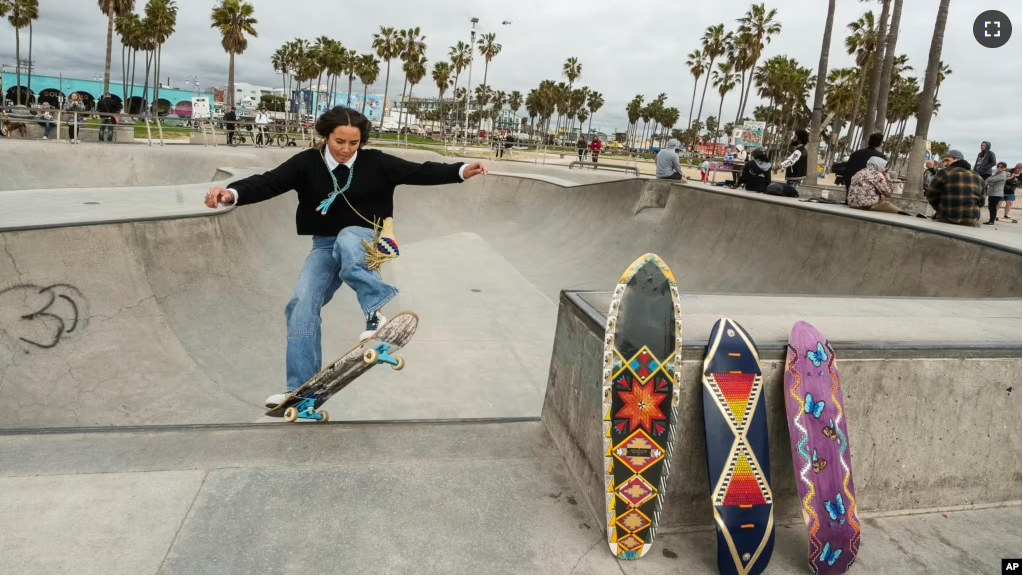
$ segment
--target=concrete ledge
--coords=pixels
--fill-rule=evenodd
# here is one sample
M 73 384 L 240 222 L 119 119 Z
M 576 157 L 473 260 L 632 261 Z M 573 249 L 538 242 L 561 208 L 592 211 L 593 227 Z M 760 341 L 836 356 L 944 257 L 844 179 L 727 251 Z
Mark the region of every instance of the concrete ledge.
M 869 321 L 846 333 L 818 314 L 766 310 L 755 320 L 726 306 L 719 310 L 701 309 L 695 316 L 684 301 L 684 341 L 679 423 L 661 530 L 706 526 L 712 522 L 707 475 L 700 379 L 707 327 L 714 317 L 730 316 L 748 328 L 760 347 L 764 375 L 771 453 L 772 487 L 779 521 L 799 519 L 799 508 L 783 401 L 783 344 L 776 336 L 799 317 L 815 323 L 832 341 L 840 360 L 859 505 L 864 514 L 964 505 L 969 506 L 1017 500 L 1021 491 L 1020 364 L 1019 316 L 1005 320 L 1016 325 L 1014 341 L 962 342 L 915 340 L 910 330 L 898 343 L 903 350 L 916 349 L 918 354 L 889 349 L 888 342 L 899 340 L 891 334 L 864 346 L 847 341 L 856 338 L 868 342 Z M 562 292 L 542 418 L 578 482 L 594 516 L 599 517 L 604 502 L 601 445 L 601 365 L 604 311 L 598 319 L 579 294 Z M 997 309 L 1002 301 L 980 302 Z M 873 306 L 883 299 L 861 299 Z M 984 353 L 963 352 L 967 348 L 982 349 Z
M 38 121 L 31 119 L 12 117 L 12 121 L 24 122 L 26 129 L 26 138 L 22 139 L 18 133 L 3 139 L 8 141 L 27 140 L 41 140 L 46 131 Z M 134 124 L 118 124 L 113 126 L 114 132 L 114 143 L 134 143 Z M 92 124 L 86 125 L 84 123 L 79 125 L 79 129 L 76 138 L 83 142 L 99 142 L 99 125 Z M 49 140 L 57 140 L 59 133 L 59 138 L 65 141 L 69 139 L 69 125 L 65 122 L 61 122 L 58 130 L 56 124 L 50 134 Z M 156 128 L 154 124 L 154 133 Z
M 612 164 L 588 161 L 573 161 L 569 163 L 569 169 L 576 167 L 606 170 L 611 170 L 622 171 L 632 173 L 636 176 L 640 176 L 640 173 L 637 167 L 618 164 Z

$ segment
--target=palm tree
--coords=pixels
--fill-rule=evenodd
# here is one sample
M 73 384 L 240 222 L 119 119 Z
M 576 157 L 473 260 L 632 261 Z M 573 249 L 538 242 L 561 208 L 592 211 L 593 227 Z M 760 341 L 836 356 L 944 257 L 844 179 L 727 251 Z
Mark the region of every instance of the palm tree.
M 477 41 L 477 48 L 479 52 L 485 59 L 485 69 L 483 85 L 487 85 L 489 63 L 502 51 L 502 45 L 496 42 L 496 33 L 488 33 L 482 35 Z M 479 127 L 482 128 L 482 117 L 480 120 Z
M 734 63 L 730 61 L 725 61 L 718 64 L 717 70 L 712 71 L 711 76 L 713 80 L 713 84 L 718 90 L 720 97 L 719 112 L 716 118 L 721 118 L 721 114 L 723 109 L 723 102 L 726 95 L 734 89 L 739 79 L 739 74 L 734 71 Z
M 582 66 L 577 57 L 570 57 L 564 62 L 562 73 L 568 79 L 570 89 L 576 80 L 581 76 L 582 70 Z
M 8 19 L 9 23 L 15 28 L 16 36 L 16 69 L 17 77 L 16 100 L 16 104 L 23 104 L 21 94 L 21 81 L 20 34 L 20 29 L 30 26 L 33 21 L 38 18 L 38 0 L 10 0 L 6 6 L 9 12 Z
M 877 106 L 877 102 L 881 84 L 881 74 L 883 67 L 885 49 L 887 41 L 887 26 L 892 0 L 877 0 L 882 2 L 883 6 L 880 18 L 878 22 L 877 42 L 875 47 L 873 60 L 874 64 L 871 71 L 871 77 L 868 92 L 867 107 L 862 123 L 862 136 L 868 135 L 873 129 Z M 875 1 L 873 0 L 861 0 L 865 1 Z
M 825 109 L 833 118 L 830 137 L 828 141 L 828 165 L 833 161 L 838 151 L 840 137 L 840 133 L 849 117 L 850 112 L 853 108 L 856 95 L 856 85 L 860 70 L 854 67 L 849 68 L 831 69 L 827 76 L 827 83 L 825 95 Z
M 692 115 L 695 105 L 695 96 L 697 91 L 699 78 L 707 72 L 707 64 L 704 54 L 698 49 L 690 53 L 687 57 L 686 65 L 689 69 L 690 74 L 694 77 L 694 88 L 692 98 L 688 124 L 692 125 Z
M 399 55 L 399 38 L 394 28 L 381 26 L 379 33 L 374 33 L 373 38 L 372 46 L 375 51 L 377 56 L 387 63 L 384 96 L 386 102 L 389 90 L 390 61 Z M 382 125 L 382 121 L 377 130 L 377 138 L 380 138 L 380 132 Z
M 885 57 L 882 68 L 874 125 L 874 131 L 880 131 L 884 129 L 887 117 L 888 100 L 892 85 L 892 69 L 895 56 L 895 50 L 898 38 L 903 4 L 903 0 L 891 0 L 893 3 L 891 23 L 887 33 L 885 53 Z
M 937 81 L 941 60 L 945 26 L 947 19 L 950 0 L 940 0 L 938 11 L 928 57 L 928 64 L 926 70 L 923 87 L 919 100 L 913 144 L 908 161 L 908 170 L 903 194 L 910 198 L 920 198 L 922 194 L 922 170 L 912 168 L 922 166 L 924 161 L 925 143 L 927 139 L 929 126 L 934 110 Z
M 461 72 L 467 68 L 472 55 L 472 47 L 460 40 L 455 46 L 450 47 L 449 54 L 450 61 L 453 67 L 455 76 L 453 85 L 456 89 L 458 86 L 458 82 Z
M 115 22 L 115 30 L 121 39 L 122 47 L 122 95 L 126 113 L 133 113 L 130 103 L 131 95 L 130 87 L 134 86 L 135 62 L 140 45 L 140 38 L 142 23 L 138 15 L 134 13 L 129 13 L 123 16 L 118 16 Z
M 160 72 L 162 56 L 162 46 L 175 31 L 176 21 L 178 9 L 175 0 L 149 0 L 145 9 L 146 19 L 151 27 L 152 37 L 156 47 L 154 73 L 154 99 L 153 111 L 154 115 L 159 116 L 159 92 L 160 84 L 158 80 L 161 76 Z
M 432 78 L 439 90 L 438 105 L 438 112 L 440 117 L 443 118 L 443 114 L 444 94 L 448 88 L 452 85 L 452 81 L 451 77 L 454 71 L 454 67 L 450 62 L 444 61 L 435 62 L 432 72 Z
M 357 68 L 357 72 L 360 80 L 364 85 L 364 94 L 362 108 L 360 112 L 365 114 L 365 110 L 368 91 L 368 86 L 376 82 L 380 71 L 380 61 L 375 58 L 373 54 L 365 54 L 360 57 Z
M 754 70 L 766 44 L 770 43 L 771 37 L 780 33 L 782 29 L 780 22 L 776 21 L 777 9 L 766 10 L 766 6 L 762 3 L 758 5 L 752 5 L 744 16 L 737 20 L 740 25 L 739 29 L 740 35 L 748 35 L 751 51 L 749 55 L 750 61 L 749 70 Z M 751 82 L 746 88 L 746 93 L 741 99 L 739 117 L 743 115 L 748 99 Z
M 817 183 L 817 169 L 824 97 L 834 18 L 836 0 L 829 0 L 827 17 L 821 51 L 819 60 L 809 134 L 809 145 L 807 151 L 807 167 L 806 182 L 812 185 Z
M 421 53 L 416 53 L 407 60 L 403 66 L 409 85 L 409 100 L 411 101 L 413 88 L 417 84 L 426 76 L 426 70 L 427 60 L 425 55 Z
M 850 119 L 849 140 L 850 150 L 857 147 L 852 138 L 861 124 L 857 124 L 857 119 L 866 79 L 872 70 L 877 42 L 877 28 L 872 11 L 867 11 L 857 20 L 848 24 L 847 29 L 852 33 L 845 38 L 846 52 L 851 55 L 855 54 L 855 60 L 858 70 L 859 84 L 852 114 Z
M 104 93 L 109 92 L 110 77 L 110 73 L 112 62 L 112 48 L 115 18 L 119 17 L 123 17 L 134 12 L 135 6 L 135 0 L 98 0 L 98 4 L 102 13 L 107 16 L 108 22 L 104 76 Z M 20 54 L 18 58 L 20 62 Z
M 946 77 L 952 75 L 953 71 L 947 64 L 940 60 L 939 65 L 936 87 L 935 92 L 935 99 L 937 102 L 938 95 L 939 90 L 940 92 L 940 87 Z
M 254 6 L 248 2 L 241 0 L 221 0 L 221 4 L 213 8 L 211 16 L 211 28 L 215 28 L 222 34 L 222 47 L 230 54 L 228 85 L 228 106 L 234 106 L 235 88 L 235 56 L 244 52 L 247 47 L 246 33 L 253 37 L 259 37 L 254 27 L 258 22 L 254 15 Z
M 341 65 L 340 67 L 341 73 L 347 75 L 349 81 L 347 93 L 346 106 L 350 108 L 351 104 L 352 87 L 354 80 L 358 75 L 358 66 L 360 57 L 358 53 L 355 49 L 344 50 L 344 55 L 340 60 Z
M 604 104 L 604 99 L 601 93 L 593 91 L 590 91 L 588 98 L 588 103 L 587 105 L 589 112 L 588 116 L 590 121 L 587 131 L 592 133 L 592 120 L 596 113 Z
M 420 27 L 416 27 L 400 31 L 398 37 L 398 56 L 403 62 L 403 70 L 406 76 L 403 86 L 402 99 L 404 103 L 406 90 L 405 86 L 409 81 L 408 74 L 409 66 L 409 62 L 417 61 L 420 56 L 424 56 L 426 48 L 425 41 L 425 36 L 421 36 Z M 399 134 L 402 124 L 402 115 L 407 119 L 408 114 L 406 110 L 407 107 L 403 106 L 403 113 L 399 115 Z M 425 68 L 423 74 L 425 76 Z
M 718 24 L 707 28 L 701 40 L 703 48 L 704 57 L 708 60 L 706 70 L 712 70 L 716 59 L 726 54 L 733 37 L 731 32 L 725 33 L 723 24 Z M 697 119 L 702 118 L 702 110 L 710 77 L 710 75 L 707 75 L 699 109 L 697 115 Z
M 736 114 L 735 123 L 739 122 L 745 104 L 747 89 L 747 73 L 754 69 L 755 63 L 754 57 L 757 56 L 756 43 L 756 37 L 749 33 L 744 32 L 740 32 L 731 46 L 732 50 L 728 56 L 729 60 L 733 62 L 734 70 L 740 74 L 740 104 L 736 109 Z M 749 79 L 752 83 L 752 72 Z

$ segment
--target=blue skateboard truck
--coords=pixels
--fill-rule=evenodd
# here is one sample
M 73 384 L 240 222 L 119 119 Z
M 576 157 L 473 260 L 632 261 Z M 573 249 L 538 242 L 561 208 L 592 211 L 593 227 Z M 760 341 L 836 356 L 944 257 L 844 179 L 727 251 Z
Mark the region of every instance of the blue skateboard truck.
M 297 405 L 288 408 L 284 414 L 284 421 L 293 422 L 299 419 L 320 421 L 325 424 L 329 419 L 329 413 L 324 410 L 317 410 L 317 396 L 304 397 Z M 390 355 L 391 344 L 383 343 L 373 348 L 367 349 L 363 355 L 363 361 L 370 365 L 381 364 L 388 364 L 395 370 L 401 370 L 404 366 L 404 358 Z

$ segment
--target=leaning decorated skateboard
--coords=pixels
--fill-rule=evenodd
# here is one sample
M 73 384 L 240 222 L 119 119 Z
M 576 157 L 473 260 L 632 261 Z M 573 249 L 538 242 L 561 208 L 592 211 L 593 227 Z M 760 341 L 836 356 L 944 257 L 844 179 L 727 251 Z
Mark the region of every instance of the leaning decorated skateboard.
M 767 419 L 758 350 L 748 333 L 736 322 L 730 319 L 720 319 L 713 326 L 704 363 L 703 376 L 703 405 L 708 468 L 713 514 L 718 537 L 718 567 L 721 574 L 761 574 L 766 567 L 773 553 L 774 539 L 774 521 L 770 471 Z
M 394 355 L 409 342 L 418 327 L 418 316 L 411 312 L 401 312 L 379 327 L 374 337 L 362 341 L 291 394 L 279 405 L 266 412 L 266 416 L 283 417 L 288 423 L 300 419 L 328 421 L 330 415 L 319 407 L 357 378 L 378 364 L 389 364 L 395 371 L 404 368 L 404 358 Z
M 677 359 L 681 340 L 681 312 L 677 287 L 671 272 L 660 258 L 652 254 L 646 254 L 635 261 L 624 273 L 614 291 L 607 319 L 603 359 L 602 418 L 607 544 L 618 559 L 632 560 L 640 558 L 648 551 L 655 536 L 670 468 L 673 440 L 677 426 L 678 386 L 680 363 Z
M 849 438 L 846 425 L 844 402 L 834 351 L 825 337 L 810 324 L 801 321 L 794 324 L 787 349 L 784 382 L 786 409 L 794 465 L 803 518 L 808 531 L 809 547 L 808 563 L 815 574 L 844 574 L 854 562 L 859 548 L 861 530 L 857 515 Z

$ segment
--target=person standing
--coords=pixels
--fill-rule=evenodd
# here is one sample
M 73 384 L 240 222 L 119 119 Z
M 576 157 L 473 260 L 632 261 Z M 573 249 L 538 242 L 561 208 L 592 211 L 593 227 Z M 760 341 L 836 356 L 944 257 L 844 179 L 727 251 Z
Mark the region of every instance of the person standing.
M 1018 223 L 1018 221 L 1011 218 L 1010 214 L 1013 204 L 1016 200 L 1016 192 L 1020 186 L 1021 182 L 1021 176 L 1023 176 L 1023 164 L 1018 163 L 1012 172 L 1008 177 L 1004 189 L 1004 218 L 1014 223 Z
M 985 190 L 984 180 L 974 171 L 959 150 L 950 150 L 941 158 L 944 168 L 936 174 L 926 194 L 926 198 L 936 213 L 934 217 L 935 221 L 968 226 L 980 226 L 981 211 Z
M 110 93 L 105 93 L 101 99 L 97 104 L 97 112 L 101 113 L 101 125 L 99 133 L 99 141 L 113 142 L 114 138 L 114 131 L 115 119 L 112 115 L 121 109 Z
M 923 179 L 922 184 L 924 194 L 928 188 L 929 188 L 930 184 L 937 172 L 934 161 L 929 159 L 925 164 L 925 169 L 923 175 Z
M 259 109 L 254 118 L 256 130 L 255 141 L 256 147 L 268 146 L 268 137 L 269 135 L 267 131 L 270 121 L 269 115 L 265 106 L 264 106 Z
M 232 106 L 223 116 L 224 125 L 227 133 L 227 145 L 234 145 L 234 141 L 237 119 L 236 110 L 236 106 Z
M 1008 175 L 1006 171 L 1007 167 L 1006 162 L 997 162 L 995 173 L 985 179 L 985 184 L 989 213 L 989 220 L 983 224 L 988 225 L 994 225 L 997 221 L 998 208 L 1004 194 L 1004 188 Z
M 973 168 L 984 180 L 994 174 L 997 163 L 996 155 L 991 149 L 991 145 L 989 141 L 982 141 L 980 150 Z
M 582 162 L 584 158 L 584 154 L 587 148 L 587 144 L 584 137 L 580 135 L 577 141 L 576 146 L 577 149 L 578 161 Z
M 589 147 L 593 164 L 594 163 L 597 163 L 599 154 L 602 152 L 603 144 L 598 135 L 594 137 Z
M 325 141 L 295 154 L 274 169 L 233 182 L 227 188 L 211 187 L 204 204 L 213 210 L 223 205 L 243 206 L 271 199 L 294 189 L 298 195 L 296 225 L 298 235 L 311 237 L 311 250 L 303 266 L 292 298 L 285 308 L 287 326 L 286 393 L 272 394 L 265 402 L 267 408 L 273 408 L 322 369 L 321 326 L 320 310 L 345 282 L 354 290 L 366 319 L 365 330 L 359 337 L 360 341 L 370 338 L 387 319 L 379 311 L 400 292 L 397 287 L 383 281 L 378 271 L 380 244 L 386 240 L 391 251 L 397 255 L 397 241 L 376 234 L 381 222 L 386 230 L 393 213 L 395 187 L 400 185 L 429 186 L 458 183 L 488 172 L 483 164 L 423 162 L 418 164 L 376 149 L 365 149 L 372 126 L 368 118 L 357 111 L 339 106 L 325 112 L 316 121 L 315 130 Z

